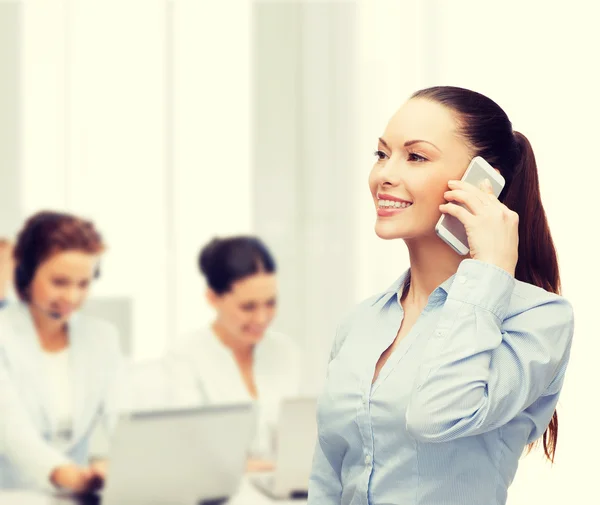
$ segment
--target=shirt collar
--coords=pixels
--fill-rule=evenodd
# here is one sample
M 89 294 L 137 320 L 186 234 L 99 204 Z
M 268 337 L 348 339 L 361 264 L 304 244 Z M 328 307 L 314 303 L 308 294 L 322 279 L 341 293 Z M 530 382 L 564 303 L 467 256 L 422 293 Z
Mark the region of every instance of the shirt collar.
M 408 269 L 382 293 L 381 296 L 374 300 L 373 304 L 385 297 L 388 302 L 392 295 L 396 295 L 399 303 L 405 283 L 409 276 L 410 269 Z M 437 297 L 436 294 L 441 294 L 440 291 L 444 293 L 443 298 L 446 298 L 451 288 L 455 278 L 455 274 L 454 274 L 437 287 L 430 296 L 430 301 Z
M 438 289 L 442 289 L 446 294 L 446 296 L 449 292 L 451 288 L 455 278 L 456 274 L 454 274 L 441 284 L 438 288 Z

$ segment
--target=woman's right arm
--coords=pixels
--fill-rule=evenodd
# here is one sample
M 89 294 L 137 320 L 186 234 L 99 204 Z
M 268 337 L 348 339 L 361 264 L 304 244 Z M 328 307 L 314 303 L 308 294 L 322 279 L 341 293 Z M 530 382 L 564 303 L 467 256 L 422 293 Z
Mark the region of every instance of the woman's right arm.
M 87 470 L 79 468 L 63 454 L 48 444 L 39 433 L 31 421 L 20 400 L 19 395 L 8 372 L 5 353 L 1 341 L 3 328 L 0 322 L 0 451 L 18 471 L 34 481 L 35 485 L 43 489 L 53 488 L 52 484 L 75 491 L 85 491 L 93 484 L 87 474 Z

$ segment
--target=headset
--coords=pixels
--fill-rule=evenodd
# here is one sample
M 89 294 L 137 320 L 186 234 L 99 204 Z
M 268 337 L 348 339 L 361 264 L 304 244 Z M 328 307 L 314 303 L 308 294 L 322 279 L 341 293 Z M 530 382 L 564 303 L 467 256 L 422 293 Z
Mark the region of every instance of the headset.
M 50 222 L 57 222 L 66 216 L 66 214 L 54 213 L 45 213 L 33 218 L 33 222 L 29 223 L 21 233 L 16 244 L 15 251 L 19 253 L 19 258 L 15 257 L 16 264 L 14 276 L 15 285 L 19 294 L 24 294 L 26 297 L 25 301 L 28 303 L 33 303 L 29 296 L 28 291 L 30 285 L 33 280 L 36 271 L 40 263 L 40 259 L 36 253 L 37 244 L 39 237 L 41 225 Z M 59 312 L 48 311 L 36 305 L 34 306 L 53 319 L 59 319 L 63 316 Z M 100 278 L 100 269 L 98 265 L 94 274 L 95 279 Z

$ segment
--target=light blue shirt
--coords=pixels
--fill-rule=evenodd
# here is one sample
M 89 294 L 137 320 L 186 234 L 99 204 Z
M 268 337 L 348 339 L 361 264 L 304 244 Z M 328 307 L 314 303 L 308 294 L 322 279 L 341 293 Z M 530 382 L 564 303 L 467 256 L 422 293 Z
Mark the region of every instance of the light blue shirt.
M 433 291 L 422 314 L 388 359 L 372 385 L 375 366 L 381 354 L 393 343 L 404 315 L 399 300 L 406 273 L 386 291 L 361 303 L 338 330 L 328 367 L 326 384 L 318 405 L 318 438 L 309 488 L 308 505 L 503 505 L 525 446 L 541 436 L 551 420 L 564 379 L 573 333 L 573 311 L 566 299 L 515 279 L 503 270 L 490 264 L 468 259 L 462 262 L 456 274 Z

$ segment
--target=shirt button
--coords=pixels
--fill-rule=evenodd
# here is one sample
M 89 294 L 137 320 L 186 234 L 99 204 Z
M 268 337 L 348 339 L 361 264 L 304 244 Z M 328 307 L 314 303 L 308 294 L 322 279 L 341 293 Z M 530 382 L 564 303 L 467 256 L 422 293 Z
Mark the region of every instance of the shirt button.
M 371 462 L 371 457 L 368 453 L 365 457 L 365 464 L 369 465 Z
M 437 338 L 438 337 L 442 337 L 443 335 L 443 331 L 440 330 L 436 330 L 435 334 Z

